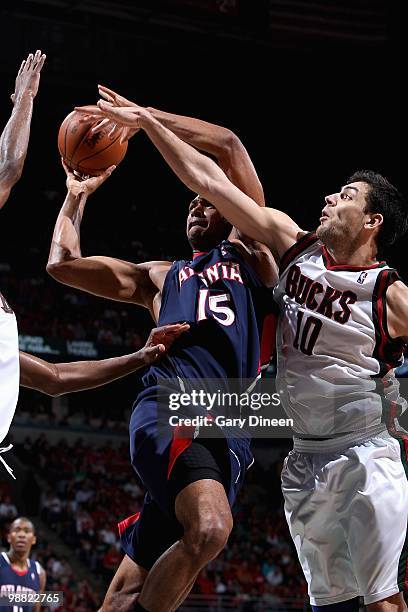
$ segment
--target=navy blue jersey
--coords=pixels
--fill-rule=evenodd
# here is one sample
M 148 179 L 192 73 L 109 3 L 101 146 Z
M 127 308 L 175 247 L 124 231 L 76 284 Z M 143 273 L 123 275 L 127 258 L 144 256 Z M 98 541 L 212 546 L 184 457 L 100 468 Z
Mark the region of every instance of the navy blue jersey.
M 182 260 L 174 262 L 167 274 L 162 292 L 162 299 L 158 325 L 182 322 L 190 323 L 190 331 L 181 336 L 170 350 L 168 356 L 159 363 L 152 366 L 144 377 L 144 384 L 148 386 L 155 383 L 158 378 L 183 378 L 252 379 L 257 376 L 262 365 L 269 362 L 274 343 L 275 310 L 271 291 L 264 286 L 254 271 L 231 242 L 225 241 L 209 252 L 195 257 L 192 261 Z
M 40 586 L 40 564 L 30 559 L 27 560 L 27 568 L 26 572 L 19 572 L 11 567 L 10 561 L 6 553 L 2 552 L 0 555 L 0 595 L 14 594 L 19 593 L 28 593 L 33 594 L 39 592 Z M 13 605 L 0 608 L 2 612 L 32 612 L 35 604 L 29 605 L 22 605 L 17 603 Z

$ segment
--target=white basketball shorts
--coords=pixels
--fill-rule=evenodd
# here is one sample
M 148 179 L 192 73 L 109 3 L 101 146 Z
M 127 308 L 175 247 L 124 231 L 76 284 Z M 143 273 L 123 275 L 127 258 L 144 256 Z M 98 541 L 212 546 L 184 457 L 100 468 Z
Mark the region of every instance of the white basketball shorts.
M 407 535 L 408 501 L 407 461 L 408 439 L 392 437 L 386 432 L 340 451 L 323 453 L 291 451 L 286 459 L 282 473 L 282 486 L 285 502 L 285 512 L 289 527 L 308 586 L 311 604 L 318 606 L 332 604 L 363 595 L 366 605 L 383 599 L 408 587 L 408 540 Z

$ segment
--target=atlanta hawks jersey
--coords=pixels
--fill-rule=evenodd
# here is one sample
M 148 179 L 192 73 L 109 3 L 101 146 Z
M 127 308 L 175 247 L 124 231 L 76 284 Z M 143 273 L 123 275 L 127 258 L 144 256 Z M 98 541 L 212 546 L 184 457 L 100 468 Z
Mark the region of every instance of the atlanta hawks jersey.
M 27 558 L 27 569 L 24 573 L 13 569 L 7 554 L 3 551 L 0 555 L 0 596 L 20 594 L 33 594 L 39 592 L 40 586 L 40 577 L 41 567 L 39 563 Z M 5 612 L 32 612 L 35 604 L 18 605 L 16 602 L 16 605 L 2 606 L 1 610 Z
M 19 358 L 18 335 L 16 318 L 12 310 L 0 292 L 0 444 L 7 434 L 13 418 L 18 398 L 19 384 Z
M 271 290 L 265 287 L 253 270 L 246 262 L 234 244 L 228 241 L 224 241 L 207 253 L 196 255 L 192 261 L 181 260 L 174 262 L 167 274 L 162 293 L 162 301 L 158 324 L 162 325 L 184 321 L 190 323 L 190 331 L 181 336 L 171 348 L 166 358 L 152 366 L 144 378 L 145 387 L 154 384 L 157 379 L 178 377 L 182 379 L 196 378 L 209 379 L 255 379 L 263 365 L 268 365 L 273 349 L 276 321 L 276 307 L 273 303 Z
M 305 234 L 282 258 L 280 280 L 273 293 L 281 311 L 277 336 L 278 373 L 277 385 L 285 411 L 294 421 L 294 432 L 310 436 L 330 436 L 370 430 L 386 421 L 386 408 L 398 404 L 403 408 L 403 400 L 395 393 L 396 383 L 393 370 L 402 360 L 404 340 L 390 338 L 387 326 L 385 297 L 387 289 L 399 276 L 383 262 L 362 268 L 335 264 L 327 251 L 315 234 Z

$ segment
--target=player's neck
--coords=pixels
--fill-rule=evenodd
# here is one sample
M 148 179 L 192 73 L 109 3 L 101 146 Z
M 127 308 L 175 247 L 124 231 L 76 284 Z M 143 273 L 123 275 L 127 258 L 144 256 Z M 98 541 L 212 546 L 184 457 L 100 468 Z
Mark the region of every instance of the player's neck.
M 346 244 L 326 245 L 326 249 L 336 265 L 343 265 L 352 266 L 367 267 L 378 263 L 377 250 L 372 244 L 365 244 L 358 245 Z
M 11 549 L 7 552 L 7 555 L 11 564 L 12 565 L 17 567 L 22 570 L 28 569 L 27 568 L 27 561 L 29 556 L 29 552 L 24 552 L 20 553 Z

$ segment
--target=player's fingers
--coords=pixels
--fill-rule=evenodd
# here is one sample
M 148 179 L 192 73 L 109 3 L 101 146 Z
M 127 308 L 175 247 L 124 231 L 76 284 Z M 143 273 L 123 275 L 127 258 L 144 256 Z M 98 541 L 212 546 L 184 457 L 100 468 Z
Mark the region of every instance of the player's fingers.
M 108 134 L 108 137 L 112 138 L 117 131 L 121 129 L 116 123 L 114 123 Z
M 93 116 L 93 115 L 100 116 L 100 118 L 103 114 L 97 105 L 85 105 L 83 106 L 76 106 L 75 105 L 74 110 L 79 112 L 80 113 L 87 114 Z
M 138 127 L 138 118 L 136 109 L 133 107 L 117 107 L 113 106 L 109 103 L 102 100 L 98 100 L 98 105 L 105 115 L 118 123 L 122 126 L 134 127 Z
M 21 64 L 19 69 L 18 74 L 19 75 L 21 74 L 24 68 L 26 61 L 27 60 L 23 60 Z
M 166 347 L 162 344 L 159 344 L 153 347 L 147 347 L 145 350 L 148 356 L 153 359 L 153 360 L 158 358 L 166 351 Z
M 103 127 L 105 125 L 109 123 L 111 121 L 107 118 L 103 118 L 98 121 L 98 123 L 91 128 L 91 133 L 96 133 L 100 131 Z M 89 119 L 93 117 L 89 116 L 88 116 Z
M 40 72 L 44 64 L 46 59 L 46 55 L 44 54 L 42 54 L 35 68 L 37 72 Z
M 41 51 L 40 50 L 36 50 L 36 51 L 33 58 L 33 63 L 35 67 L 36 65 L 40 59 L 41 55 Z
M 68 166 L 65 161 L 64 158 L 61 157 L 61 162 L 65 172 L 68 178 L 69 177 L 74 176 L 72 171 Z
M 102 184 L 112 173 L 116 168 L 116 165 L 112 165 L 103 172 L 97 177 L 97 181 L 98 185 Z
M 152 334 L 159 333 L 171 333 L 177 331 L 178 331 L 183 328 L 189 329 L 189 325 L 186 323 L 177 323 L 175 324 L 169 324 L 161 326 L 152 330 Z
M 30 53 L 27 58 L 25 66 L 25 70 L 28 71 L 31 67 L 33 59 L 33 55 L 34 54 Z
M 115 102 L 116 94 L 111 90 L 103 86 L 99 85 L 98 86 L 98 90 L 101 97 L 107 101 L 112 103 L 113 104 Z

